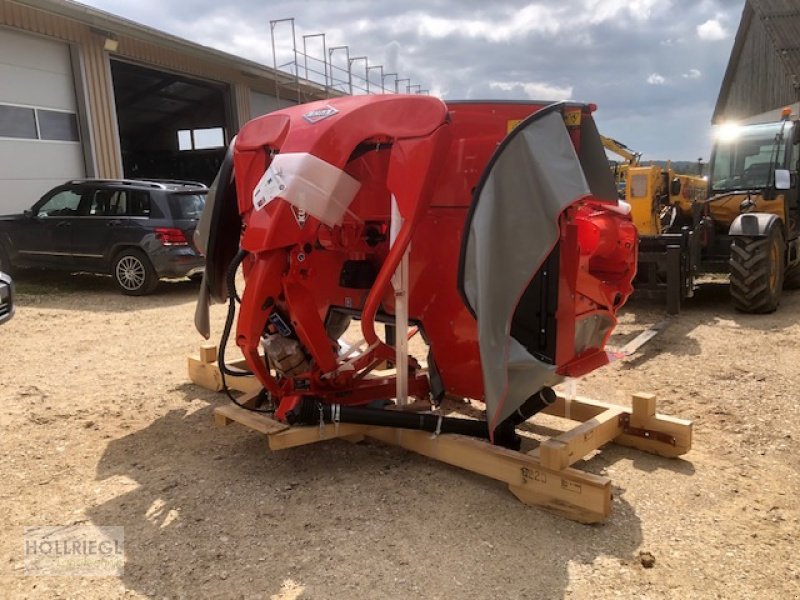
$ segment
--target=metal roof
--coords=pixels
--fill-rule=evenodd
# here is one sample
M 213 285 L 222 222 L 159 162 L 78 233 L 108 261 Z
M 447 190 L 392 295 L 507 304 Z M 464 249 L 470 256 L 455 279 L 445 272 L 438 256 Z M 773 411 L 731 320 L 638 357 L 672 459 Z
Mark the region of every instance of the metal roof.
M 310 93 L 322 97 L 323 87 L 313 82 L 302 79 L 298 82 L 294 76 L 259 63 L 196 43 L 86 5 L 70 0 L 14 0 L 15 2 L 80 22 L 89 26 L 94 30 L 129 36 L 136 39 L 147 41 L 185 53 L 201 57 L 206 60 L 237 70 L 245 74 L 277 80 L 282 85 L 300 86 L 304 93 Z

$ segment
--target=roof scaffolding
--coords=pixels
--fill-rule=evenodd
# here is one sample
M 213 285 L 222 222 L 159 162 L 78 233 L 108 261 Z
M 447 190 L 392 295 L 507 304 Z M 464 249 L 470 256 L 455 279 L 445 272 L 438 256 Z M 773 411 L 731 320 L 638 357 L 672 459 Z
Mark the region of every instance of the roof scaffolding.
M 399 78 L 398 73 L 385 73 L 383 65 L 371 65 L 368 56 L 351 56 L 349 45 L 328 46 L 325 32 L 301 35 L 302 49 L 298 48 L 295 19 L 291 17 L 282 19 L 270 20 L 270 33 L 273 58 L 273 69 L 280 71 L 293 75 L 298 99 L 303 96 L 302 87 L 311 84 L 324 88 L 327 97 L 345 94 L 352 95 L 398 93 L 412 93 L 412 89 L 416 88 L 415 94 L 429 95 L 429 91 L 420 84 L 412 84 L 410 78 Z M 291 27 L 291 36 L 286 44 L 276 43 L 276 28 L 283 23 Z M 280 86 L 276 79 L 275 90 L 276 98 L 280 99 Z M 386 87 L 386 78 L 394 76 L 394 85 Z M 399 86 L 399 82 L 407 82 L 404 92 Z M 321 46 L 321 53 L 310 53 Z

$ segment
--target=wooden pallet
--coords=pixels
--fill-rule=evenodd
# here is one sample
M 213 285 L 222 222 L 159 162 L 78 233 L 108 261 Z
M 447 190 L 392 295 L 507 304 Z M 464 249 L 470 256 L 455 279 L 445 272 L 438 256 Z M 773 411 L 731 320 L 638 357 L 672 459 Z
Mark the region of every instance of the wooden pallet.
M 302 427 L 291 427 L 263 415 L 230 404 L 214 409 L 214 420 L 219 427 L 237 422 L 265 435 L 269 449 L 278 450 L 338 438 L 355 441 L 368 437 L 504 482 L 518 499 L 526 504 L 540 507 L 583 523 L 601 522 L 610 515 L 612 494 L 610 479 L 573 468 L 573 464 L 610 442 L 666 457 L 677 457 L 691 450 L 692 422 L 655 413 L 655 396 L 648 394 L 634 394 L 631 408 L 601 402 L 582 397 L 571 399 L 559 394 L 557 401 L 543 413 L 579 422 L 573 428 L 541 442 L 538 448 L 526 453 L 509 450 L 475 438 L 451 434 L 432 435 L 427 432 L 349 424 Z M 222 381 L 216 362 L 216 346 L 202 346 L 199 358 L 189 358 L 189 376 L 199 386 L 218 391 L 222 389 Z M 261 386 L 254 378 L 227 377 L 228 388 L 245 392 L 239 401 L 247 404 L 255 401 Z

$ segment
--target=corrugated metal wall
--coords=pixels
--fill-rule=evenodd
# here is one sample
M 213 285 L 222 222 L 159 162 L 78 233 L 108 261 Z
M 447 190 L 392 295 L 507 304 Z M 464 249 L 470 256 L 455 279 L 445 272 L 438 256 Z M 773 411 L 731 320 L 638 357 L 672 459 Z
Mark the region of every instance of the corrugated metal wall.
M 104 49 L 105 35 L 103 31 L 94 30 L 87 24 L 7 0 L 0 0 L 0 25 L 54 38 L 74 45 L 78 51 L 80 80 L 75 84 L 83 87 L 81 96 L 85 97 L 87 106 L 79 108 L 81 116 L 88 119 L 88 127 L 94 156 L 88 162 L 97 166 L 95 176 L 109 178 L 122 177 L 122 169 L 109 58 L 109 53 Z M 237 129 L 250 118 L 250 89 L 270 90 L 274 82 L 246 75 L 241 71 L 165 46 L 123 35 L 117 35 L 118 47 L 111 57 L 135 62 L 161 69 L 226 83 L 230 85 L 233 128 Z

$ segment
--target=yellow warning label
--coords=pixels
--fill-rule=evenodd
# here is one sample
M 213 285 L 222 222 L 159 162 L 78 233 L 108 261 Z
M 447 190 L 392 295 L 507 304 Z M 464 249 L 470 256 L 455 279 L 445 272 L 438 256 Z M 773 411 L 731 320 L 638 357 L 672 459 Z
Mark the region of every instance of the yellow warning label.
M 579 126 L 581 122 L 581 110 L 574 110 L 572 111 L 565 111 L 564 116 L 564 122 L 568 127 L 572 127 Z
M 509 120 L 507 123 L 507 133 L 509 133 L 523 120 L 519 119 L 515 119 L 517 120 Z

